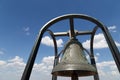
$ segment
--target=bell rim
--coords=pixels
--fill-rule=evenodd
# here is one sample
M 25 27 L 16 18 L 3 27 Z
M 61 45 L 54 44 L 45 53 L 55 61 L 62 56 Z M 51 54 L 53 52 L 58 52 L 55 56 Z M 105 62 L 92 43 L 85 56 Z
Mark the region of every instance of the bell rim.
M 73 75 L 77 75 L 79 77 L 87 76 L 91 76 L 96 74 L 98 73 L 93 71 L 89 71 L 85 70 L 87 71 L 83 70 L 73 70 L 75 71 L 71 70 L 66 70 L 64 71 L 57 71 L 59 72 L 55 71 L 57 72 L 52 72 L 51 74 L 56 76 L 60 76 L 71 77 Z
M 93 65 L 89 64 L 83 64 L 85 63 L 81 64 L 65 64 L 64 66 L 64 63 L 61 63 L 59 64 L 53 68 L 52 73 L 54 75 L 60 76 L 64 76 L 69 77 L 73 75 L 71 74 L 75 74 L 73 73 L 78 74 L 78 76 L 88 76 L 97 74 L 97 70 Z M 80 74 L 81 73 L 83 74 Z

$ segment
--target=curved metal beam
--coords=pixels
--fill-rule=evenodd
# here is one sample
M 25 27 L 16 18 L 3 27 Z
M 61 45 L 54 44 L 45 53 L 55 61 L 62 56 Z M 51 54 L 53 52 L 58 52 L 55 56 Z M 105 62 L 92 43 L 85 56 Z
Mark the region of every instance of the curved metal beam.
M 63 15 L 55 18 L 46 23 L 41 29 L 40 32 L 43 32 L 46 30 L 52 25 L 57 22 L 58 22 L 62 20 L 74 18 L 78 18 L 87 20 L 96 24 L 97 26 L 98 24 L 98 28 L 99 27 L 103 30 L 104 29 L 104 25 L 96 19 L 91 17 L 87 15 L 81 14 L 65 14 L 67 15 Z M 40 34 L 41 34 L 42 33 L 40 33 Z
M 52 31 L 48 29 L 47 31 L 48 31 L 51 36 L 53 40 L 55 50 L 54 48 L 55 55 L 54 53 L 54 55 L 56 59 L 58 55 L 57 44 L 55 37 Z M 55 66 L 55 65 L 54 64 L 54 66 Z

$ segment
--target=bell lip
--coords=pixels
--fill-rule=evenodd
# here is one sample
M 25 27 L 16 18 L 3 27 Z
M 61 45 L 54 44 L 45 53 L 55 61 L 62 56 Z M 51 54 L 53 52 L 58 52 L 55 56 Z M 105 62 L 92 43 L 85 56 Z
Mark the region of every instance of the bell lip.
M 60 76 L 71 77 L 73 75 L 77 75 L 79 77 L 87 76 L 91 76 L 97 74 L 97 72 L 93 71 L 89 71 L 85 70 L 87 71 L 83 70 L 73 70 L 75 71 L 71 70 L 67 70 L 63 71 L 60 71 L 56 72 L 58 71 L 50 73 L 55 76 Z
M 89 64 L 74 64 L 75 65 L 71 64 L 67 64 L 67 65 L 62 64 L 58 64 L 58 65 L 54 67 L 51 74 L 53 75 L 60 76 L 64 76 L 69 77 L 73 75 L 75 73 L 76 75 L 77 73 L 79 77 L 82 76 L 89 76 L 97 74 L 97 70 L 93 65 Z M 82 66 L 84 65 L 84 67 Z M 81 66 L 80 67 L 80 65 L 81 65 Z M 59 69 L 61 70 L 58 70 Z

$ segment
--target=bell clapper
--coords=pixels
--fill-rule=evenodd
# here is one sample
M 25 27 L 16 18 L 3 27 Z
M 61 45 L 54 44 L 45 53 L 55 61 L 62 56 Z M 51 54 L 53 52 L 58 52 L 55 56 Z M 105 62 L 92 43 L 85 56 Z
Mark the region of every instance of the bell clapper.
M 71 77 L 71 80 L 78 80 L 78 76 L 74 71 Z

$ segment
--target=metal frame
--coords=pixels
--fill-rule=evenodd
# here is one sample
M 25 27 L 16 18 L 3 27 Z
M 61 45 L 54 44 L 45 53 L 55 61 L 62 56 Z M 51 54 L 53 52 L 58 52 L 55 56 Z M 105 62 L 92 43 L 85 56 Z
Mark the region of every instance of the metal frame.
M 94 57 L 94 53 L 93 46 L 94 36 L 97 29 L 100 28 L 102 30 L 108 45 L 110 49 L 116 64 L 119 71 L 120 73 L 120 54 L 118 49 L 107 28 L 108 27 L 106 27 L 100 22 L 98 20 L 87 15 L 81 14 L 66 14 L 68 15 L 63 15 L 55 18 L 51 20 L 42 27 L 36 40 L 31 52 L 27 63 L 21 79 L 22 80 L 29 80 L 32 69 L 36 58 L 39 47 L 44 33 L 47 31 L 49 32 L 53 40 L 55 47 L 55 54 L 54 67 L 58 62 L 58 57 L 57 46 L 56 42 L 55 37 L 60 36 L 69 36 L 70 38 L 74 38 L 78 35 L 91 35 L 90 50 L 91 54 L 90 58 L 91 60 L 91 64 L 95 66 L 96 68 L 96 63 Z M 97 25 L 95 26 L 97 27 L 94 27 L 93 31 L 91 31 L 77 32 L 79 31 L 75 32 L 74 29 L 74 18 L 78 18 L 86 20 L 91 22 Z M 53 24 L 65 19 L 69 19 L 70 25 L 70 32 L 65 32 L 53 33 L 50 29 L 49 31 L 49 27 L 53 25 Z M 99 77 L 97 73 L 95 76 L 94 74 L 94 80 L 99 80 Z M 53 80 L 57 80 L 57 76 L 53 76 L 52 79 Z

